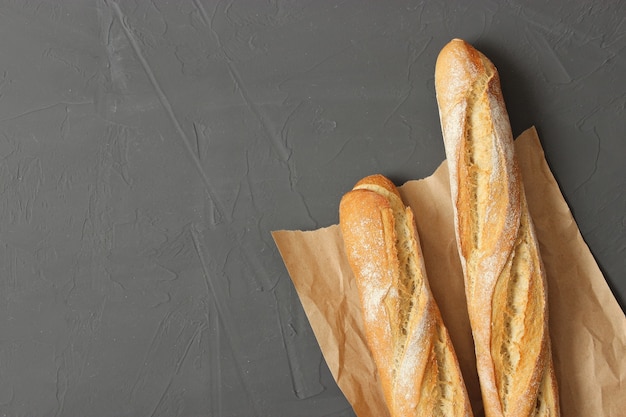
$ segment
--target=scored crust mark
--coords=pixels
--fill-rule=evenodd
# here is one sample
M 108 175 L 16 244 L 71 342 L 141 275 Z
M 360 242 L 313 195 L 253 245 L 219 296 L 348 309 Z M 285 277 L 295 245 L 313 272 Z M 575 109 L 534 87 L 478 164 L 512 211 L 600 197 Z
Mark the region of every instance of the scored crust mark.
M 450 348 L 450 338 L 445 327 L 438 326 L 435 333 L 433 347 L 430 353 L 427 367 L 422 384 L 423 389 L 421 395 L 424 400 L 420 402 L 415 414 L 417 416 L 434 416 L 438 417 L 457 416 L 465 415 L 464 404 L 457 400 L 463 396 L 462 386 L 456 382 L 461 376 L 455 372 L 456 366 L 456 358 L 453 351 Z
M 558 398 L 556 394 L 557 390 L 556 379 L 554 373 L 554 369 L 550 352 L 549 353 L 549 362 L 545 369 L 538 391 L 533 417 L 558 417 L 560 414 L 560 410 Z M 550 346 L 549 340 L 547 345 Z
M 471 72 L 485 72 L 484 76 L 478 77 L 470 84 L 466 100 L 464 130 L 461 141 L 461 159 L 458 174 L 458 191 L 457 206 L 463 206 L 464 210 L 458 210 L 459 224 L 459 233 L 467 238 L 461 239 L 461 250 L 469 271 L 480 271 L 482 274 L 469 274 L 469 297 L 490 297 L 491 294 L 476 293 L 483 287 L 491 287 L 508 257 L 500 255 L 510 251 L 517 227 L 510 219 L 515 206 L 519 205 L 518 192 L 515 186 L 510 187 L 508 179 L 513 175 L 506 168 L 510 163 L 506 149 L 502 149 L 502 134 L 494 125 L 494 108 L 484 105 L 495 84 L 499 83 L 495 69 L 474 50 L 471 61 L 472 68 Z
M 393 314 L 394 309 L 389 309 L 386 305 L 389 294 L 393 292 L 392 283 L 395 268 L 394 257 L 389 254 L 387 242 L 389 238 L 383 220 L 382 212 L 390 209 L 388 203 L 383 197 L 365 190 L 353 190 L 344 195 L 340 204 L 340 225 L 347 257 L 355 276 L 359 295 L 366 339 L 375 361 L 383 388 L 390 385 L 393 380 L 393 344 L 394 332 L 393 325 L 397 320 Z
M 390 221 L 394 223 L 395 245 L 395 253 L 397 257 L 399 266 L 397 281 L 393 283 L 397 290 L 398 303 L 396 307 L 398 314 L 399 348 L 403 348 L 407 333 L 407 324 L 415 303 L 420 300 L 424 277 L 424 272 L 413 255 L 413 250 L 414 245 L 411 230 L 412 215 L 408 215 L 402 202 L 398 196 L 379 185 L 371 184 L 356 185 L 354 189 L 367 189 L 385 197 L 389 203 L 394 217 Z
M 382 196 L 387 200 L 390 210 L 383 215 L 389 219 L 383 223 L 393 225 L 393 230 L 385 234 L 393 236 L 393 250 L 390 255 L 398 265 L 397 273 L 393 275 L 392 289 L 386 296 L 384 301 L 389 316 L 392 321 L 391 326 L 394 340 L 392 377 L 395 385 L 403 385 L 407 383 L 415 368 L 419 366 L 416 362 L 420 356 L 421 352 L 411 352 L 415 347 L 422 350 L 430 348 L 429 343 L 407 344 L 407 337 L 411 330 L 420 334 L 428 334 L 423 327 L 427 322 L 416 323 L 412 317 L 422 314 L 425 308 L 424 279 L 424 269 L 415 256 L 415 235 L 412 231 L 412 212 L 406 209 L 399 196 L 395 193 L 389 190 L 390 184 L 381 183 L 380 177 L 376 181 L 356 183 L 355 190 L 368 190 Z M 394 394 L 399 390 L 393 389 Z
M 546 341 L 546 327 L 533 325 L 545 321 L 546 304 L 545 292 L 540 262 L 536 248 L 533 244 L 528 214 L 523 214 L 515 246 L 511 254 L 510 259 L 498 280 L 494 292 L 493 328 L 502 330 L 492 333 L 492 356 L 495 364 L 496 382 L 504 413 L 517 412 L 521 415 L 531 415 L 531 410 L 534 406 L 527 398 L 538 398 L 539 380 L 543 375 Z

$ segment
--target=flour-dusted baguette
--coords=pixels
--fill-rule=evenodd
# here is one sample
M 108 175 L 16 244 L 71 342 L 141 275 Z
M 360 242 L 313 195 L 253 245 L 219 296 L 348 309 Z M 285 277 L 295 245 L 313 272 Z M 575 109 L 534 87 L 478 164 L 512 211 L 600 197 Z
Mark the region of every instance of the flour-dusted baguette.
M 546 279 L 515 156 L 513 138 L 496 68 L 484 55 L 462 40 L 455 39 L 443 48 L 437 59 L 435 74 L 435 86 L 450 177 L 457 243 L 465 277 L 465 289 L 477 360 L 477 365 L 486 417 L 500 417 L 559 416 L 559 403 L 550 345 Z
M 340 224 L 347 257 L 355 276 L 361 303 L 367 341 L 379 372 L 385 398 L 391 417 L 434 416 L 472 416 L 471 408 L 456 356 L 438 308 L 432 296 L 427 279 L 420 245 L 412 210 L 404 205 L 394 184 L 383 175 L 373 175 L 360 180 L 350 192 L 346 193 L 340 202 Z

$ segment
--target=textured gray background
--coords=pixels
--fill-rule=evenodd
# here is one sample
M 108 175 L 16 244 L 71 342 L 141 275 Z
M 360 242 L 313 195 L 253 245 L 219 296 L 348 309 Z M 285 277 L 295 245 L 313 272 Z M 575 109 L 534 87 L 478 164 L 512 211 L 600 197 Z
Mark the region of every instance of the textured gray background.
M 626 295 L 625 254 L 626 9 L 624 2 L 459 1 L 453 2 L 387 1 L 104 1 L 0 1 L 0 416 L 304 416 L 353 416 L 352 411 L 332 380 L 269 232 L 276 229 L 311 229 L 336 223 L 338 199 L 359 177 L 379 171 L 399 182 L 429 175 L 444 158 L 433 85 L 434 64 L 439 49 L 453 37 L 464 37 L 488 55 L 499 69 L 515 135 L 536 124 L 549 162 L 585 238 L 622 305 Z

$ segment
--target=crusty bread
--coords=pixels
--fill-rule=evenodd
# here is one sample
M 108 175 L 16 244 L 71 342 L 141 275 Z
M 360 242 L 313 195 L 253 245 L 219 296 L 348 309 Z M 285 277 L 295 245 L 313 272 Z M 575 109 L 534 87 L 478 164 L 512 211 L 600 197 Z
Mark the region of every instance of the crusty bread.
M 429 287 L 412 210 L 404 205 L 394 184 L 383 175 L 372 175 L 358 182 L 353 190 L 344 195 L 340 204 L 340 224 L 347 257 L 355 276 L 361 303 L 367 341 L 378 369 L 385 398 L 391 417 L 431 416 L 471 416 L 472 412 L 458 363 L 451 341 Z
M 465 278 L 465 289 L 477 360 L 477 365 L 486 417 L 500 417 L 559 416 L 559 404 L 550 346 L 546 279 L 514 152 L 513 138 L 496 68 L 484 55 L 462 40 L 455 39 L 443 48 L 437 59 L 435 74 L 435 86 L 450 177 L 457 241 Z

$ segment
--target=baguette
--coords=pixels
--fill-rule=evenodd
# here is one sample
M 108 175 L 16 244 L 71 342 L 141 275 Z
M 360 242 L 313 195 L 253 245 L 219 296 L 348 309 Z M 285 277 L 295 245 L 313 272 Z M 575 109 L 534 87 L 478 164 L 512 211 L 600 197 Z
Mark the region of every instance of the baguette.
M 432 416 L 472 416 L 471 407 L 455 353 L 451 341 L 429 287 L 412 210 L 404 205 L 396 186 L 383 175 L 373 175 L 360 180 L 354 188 L 343 196 L 340 205 L 340 225 L 347 257 L 355 276 L 362 308 L 366 338 L 378 370 L 385 398 L 391 417 Z
M 501 417 L 558 416 L 560 412 L 557 387 L 552 358 L 548 325 L 547 283 L 538 244 L 526 202 L 521 176 L 515 157 L 513 138 L 496 68 L 484 55 L 462 40 L 454 39 L 439 53 L 435 71 L 435 85 L 445 149 L 449 170 L 457 243 L 463 269 L 467 302 L 477 361 L 477 367 L 486 417 Z

